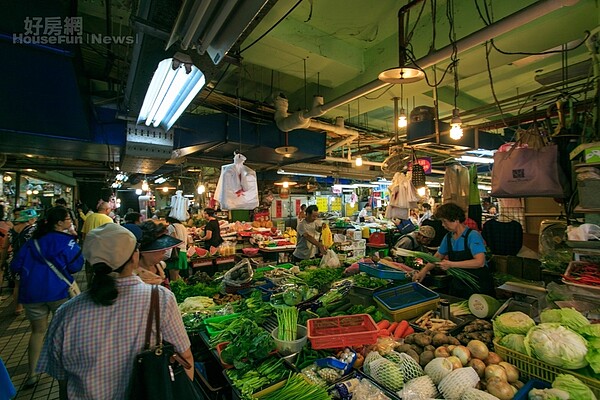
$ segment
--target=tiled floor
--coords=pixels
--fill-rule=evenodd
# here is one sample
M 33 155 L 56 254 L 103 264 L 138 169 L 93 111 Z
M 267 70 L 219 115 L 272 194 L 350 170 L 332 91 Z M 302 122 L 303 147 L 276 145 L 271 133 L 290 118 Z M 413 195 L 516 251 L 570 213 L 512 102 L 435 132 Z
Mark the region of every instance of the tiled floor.
M 26 389 L 23 387 L 28 375 L 28 367 L 27 348 L 30 335 L 30 325 L 24 314 L 18 316 L 14 315 L 14 309 L 15 305 L 10 290 L 5 286 L 0 293 L 0 357 L 3 361 L 14 385 L 17 390 L 16 400 L 54 400 L 59 398 L 58 393 L 58 382 L 49 376 L 44 374 L 36 385 L 32 388 Z M 77 277 L 78 284 L 83 291 L 85 288 L 85 274 L 81 271 Z

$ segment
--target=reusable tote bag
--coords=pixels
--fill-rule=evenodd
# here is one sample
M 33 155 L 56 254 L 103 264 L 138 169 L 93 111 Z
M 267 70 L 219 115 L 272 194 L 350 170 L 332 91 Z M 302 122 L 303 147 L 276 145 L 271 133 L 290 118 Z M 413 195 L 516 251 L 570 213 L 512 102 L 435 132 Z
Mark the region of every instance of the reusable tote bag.
M 492 196 L 502 198 L 541 197 L 564 198 L 564 190 L 561 181 L 562 172 L 558 163 L 558 147 L 554 144 L 547 144 L 542 137 L 534 121 L 533 127 L 529 130 L 524 132 L 519 139 L 506 151 L 498 150 L 494 155 L 494 163 L 492 171 Z M 530 143 L 525 145 L 522 143 Z

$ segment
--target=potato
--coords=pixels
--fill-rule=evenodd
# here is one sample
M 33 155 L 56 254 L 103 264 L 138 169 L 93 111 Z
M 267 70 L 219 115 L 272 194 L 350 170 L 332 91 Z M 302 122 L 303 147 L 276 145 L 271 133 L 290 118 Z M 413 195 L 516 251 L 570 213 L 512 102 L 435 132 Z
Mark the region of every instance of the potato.
M 420 357 L 418 353 L 412 349 L 409 350 L 405 353 L 410 356 L 418 363 L 420 362 Z
M 449 338 L 446 334 L 440 333 L 436 333 L 432 338 L 432 345 L 436 347 L 438 347 L 449 343 Z
M 395 347 L 395 351 L 401 353 L 405 353 L 412 349 L 411 345 L 406 343 Z
M 453 345 L 457 346 L 462 344 L 457 338 L 452 336 L 448 336 L 448 343 L 449 345 Z
M 423 347 L 432 344 L 432 337 L 424 333 L 420 333 L 415 335 L 415 344 L 416 344 Z
M 416 344 L 412 344 L 410 348 L 418 354 L 421 354 L 423 351 L 423 347 L 420 346 Z
M 404 343 L 408 344 L 412 344 L 415 343 L 415 338 L 416 334 L 411 334 L 404 338 Z
M 419 364 L 423 367 L 425 367 L 429 362 L 435 358 L 433 351 L 428 350 L 422 352 L 419 357 Z
M 424 351 L 429 351 L 434 352 L 435 350 L 435 346 L 431 345 L 428 345 L 424 347 Z

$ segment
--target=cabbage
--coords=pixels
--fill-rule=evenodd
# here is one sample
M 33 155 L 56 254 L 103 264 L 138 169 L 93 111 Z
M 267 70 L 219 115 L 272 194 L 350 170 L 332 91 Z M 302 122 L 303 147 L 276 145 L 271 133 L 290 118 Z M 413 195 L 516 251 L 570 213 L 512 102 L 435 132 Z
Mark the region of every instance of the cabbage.
M 499 338 L 507 334 L 513 333 L 520 334 L 526 334 L 535 324 L 534 320 L 522 312 L 517 311 L 515 312 L 508 312 L 497 316 L 493 322 L 494 335 Z
M 540 314 L 540 318 L 542 323 L 551 323 L 555 322 L 574 330 L 578 332 L 580 328 L 590 325 L 590 321 L 584 316 L 579 312 L 573 308 L 564 308 L 562 309 L 545 310 Z
M 570 400 L 598 400 L 594 394 L 588 386 L 572 375 L 568 374 L 559 374 L 556 378 L 552 385 L 554 389 L 557 388 L 565 391 L 569 393 Z
M 588 340 L 588 347 L 589 349 L 586 355 L 586 359 L 590 365 L 592 369 L 596 374 L 600 374 L 600 338 L 593 338 Z
M 511 350 L 521 353 L 526 354 L 526 349 L 524 343 L 525 335 L 517 334 L 509 334 L 501 338 L 500 342 L 499 340 L 499 344 Z
M 569 329 L 557 323 L 543 323 L 532 328 L 527 334 L 524 342 L 528 355 L 552 365 L 568 369 L 576 369 L 583 368 L 589 364 L 586 360 L 587 348 L 587 342 L 583 337 Z
M 568 392 L 555 388 L 547 388 L 545 389 L 533 389 L 529 392 L 528 397 L 529 400 L 569 400 L 570 396 Z

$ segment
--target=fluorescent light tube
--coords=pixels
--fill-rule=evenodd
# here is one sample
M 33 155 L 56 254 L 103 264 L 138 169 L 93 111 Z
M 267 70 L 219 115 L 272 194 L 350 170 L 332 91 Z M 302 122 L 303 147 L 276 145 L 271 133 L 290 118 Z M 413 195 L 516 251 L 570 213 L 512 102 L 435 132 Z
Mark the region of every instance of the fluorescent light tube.
M 289 172 L 282 169 L 278 169 L 277 174 L 283 175 L 300 176 L 318 177 L 322 178 L 326 178 L 327 176 L 328 175 L 313 173 L 309 173 Z
M 190 57 L 177 53 L 174 58 L 166 59 L 160 62 L 154 74 L 142 106 L 137 122 L 139 124 L 143 123 L 148 126 L 160 127 L 168 131 L 206 83 L 204 74 L 196 67 L 192 65 Z
M 494 163 L 494 159 L 492 158 L 480 157 L 468 156 L 464 155 L 459 158 L 455 158 L 455 160 L 463 162 L 469 162 L 476 163 L 489 164 Z

